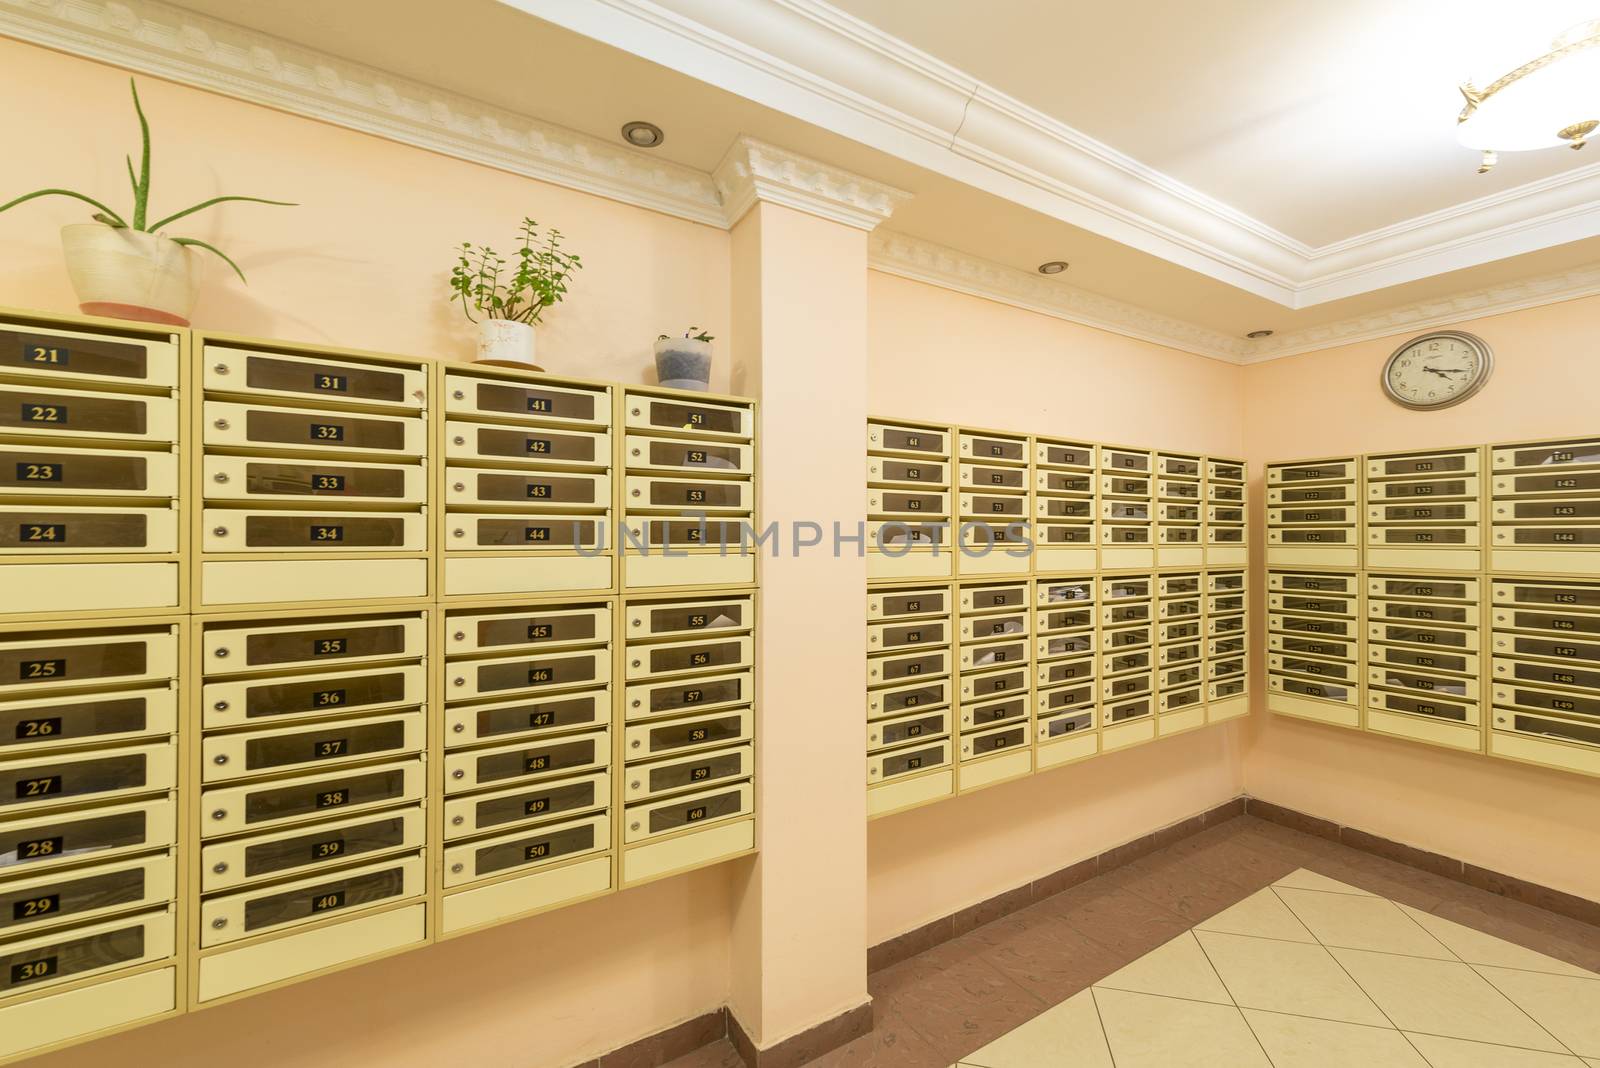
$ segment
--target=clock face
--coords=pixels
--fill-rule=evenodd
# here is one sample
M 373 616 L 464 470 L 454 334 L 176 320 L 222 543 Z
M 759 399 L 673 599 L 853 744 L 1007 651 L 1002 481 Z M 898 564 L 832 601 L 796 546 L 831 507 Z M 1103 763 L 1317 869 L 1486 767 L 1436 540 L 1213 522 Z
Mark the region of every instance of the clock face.
M 1492 356 L 1486 344 L 1471 335 L 1449 332 L 1442 332 L 1418 337 L 1408 342 L 1391 356 L 1383 372 L 1383 385 L 1392 400 L 1407 407 L 1426 409 L 1445 407 L 1466 399 L 1482 387 L 1492 368 Z

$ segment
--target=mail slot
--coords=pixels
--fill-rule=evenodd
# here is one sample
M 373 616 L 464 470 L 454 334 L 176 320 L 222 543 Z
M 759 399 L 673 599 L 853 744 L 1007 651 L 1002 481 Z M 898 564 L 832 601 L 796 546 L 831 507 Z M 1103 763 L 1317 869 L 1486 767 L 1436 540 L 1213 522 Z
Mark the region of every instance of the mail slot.
M 943 517 L 948 511 L 948 495 L 941 493 L 912 492 L 869 488 L 866 495 L 866 511 L 873 515 L 898 515 Z
M 446 470 L 446 500 L 451 504 L 474 505 L 515 505 L 520 511 L 543 511 L 569 509 L 607 509 L 610 505 L 610 481 L 608 476 L 578 472 L 478 470 L 452 467 Z
M 607 848 L 610 838 L 610 819 L 603 813 L 566 823 L 550 825 L 445 849 L 444 887 L 449 888 L 483 878 L 517 870 L 533 869 Z
M 389 764 L 321 771 L 262 784 L 204 790 L 201 799 L 200 834 L 204 838 L 318 818 L 326 818 L 366 811 L 379 806 L 421 800 L 424 786 L 423 766 L 421 760 L 408 760 Z
M 276 353 L 248 351 L 208 342 L 201 358 L 204 365 L 204 387 L 210 391 L 265 394 L 315 399 L 323 404 L 389 404 L 415 409 L 426 407 L 427 375 L 423 368 Z
M 869 785 L 948 766 L 951 759 L 951 744 L 949 740 L 942 740 L 925 746 L 917 746 L 868 757 L 867 776 Z
M 46 496 L 123 497 L 172 498 L 178 496 L 177 457 L 175 452 L 132 452 L 68 448 L 51 445 L 0 445 L 0 499 L 15 495 Z
M 961 493 L 959 502 L 961 515 L 974 516 L 1021 516 L 1026 514 L 1027 497 L 1020 495 L 989 495 L 970 493 Z
M 597 554 L 611 546 L 604 522 L 594 516 L 537 515 L 516 517 L 488 514 L 452 513 L 447 517 L 445 547 L 454 550 L 489 550 L 502 549 L 580 551 Z
M 175 864 L 169 853 L 156 856 L 0 883 L 0 932 L 9 937 L 30 934 L 67 923 L 78 922 L 118 911 L 127 912 L 138 907 L 165 904 L 175 893 Z
M 1544 713 L 1554 713 L 1567 716 L 1591 718 L 1600 723 L 1600 697 L 1564 692 L 1553 692 L 1535 688 L 1509 685 L 1496 682 L 1493 687 L 1494 702 L 1497 706 L 1507 705 Z
M 10 755 L 89 743 L 105 743 L 145 736 L 172 734 L 177 724 L 177 693 L 170 685 L 157 688 L 102 694 L 37 698 L 27 700 L 0 702 L 0 752 Z
M 1097 462 L 1096 446 L 1089 444 L 1063 443 L 1040 440 L 1035 443 L 1034 461 L 1037 465 L 1046 466 L 1088 469 L 1094 468 Z
M 961 463 L 958 482 L 963 489 L 982 489 L 992 491 L 1003 491 L 1008 490 L 1025 493 L 1028 483 L 1027 471 L 1023 468 L 1009 468 L 973 463 Z
M 752 434 L 752 411 L 747 407 L 656 396 L 630 391 L 625 395 L 626 427 L 673 431 L 708 437 L 750 438 Z
M 1093 475 L 1044 470 L 1039 470 L 1035 477 L 1035 488 L 1041 494 L 1060 494 L 1082 497 L 1093 497 L 1098 482 Z
M 542 655 L 451 662 L 446 669 L 447 684 L 445 692 L 448 701 L 513 692 L 564 688 L 608 682 L 611 674 L 609 652 L 601 649 Z
M 150 801 L 10 819 L 0 823 L 0 869 L 8 875 L 27 874 L 90 860 L 104 860 L 132 852 L 168 846 L 176 842 L 176 809 L 170 796 Z
M 155 744 L 75 754 L 44 755 L 0 766 L 0 810 L 15 812 L 32 811 L 89 800 L 98 800 L 171 789 L 176 784 L 176 753 L 171 741 Z
M 205 673 L 210 676 L 258 670 L 393 658 L 417 658 L 425 655 L 426 637 L 423 618 L 418 615 L 371 618 L 338 618 L 276 626 L 205 626 L 202 641 Z
M 898 649 L 930 645 L 938 645 L 948 641 L 948 634 L 944 620 L 930 620 L 922 622 L 883 624 L 868 624 L 867 648 L 869 652 Z
M 588 388 L 506 380 L 463 373 L 447 373 L 445 379 L 445 409 L 452 414 L 481 414 L 492 417 L 508 417 L 520 421 L 557 424 L 607 424 L 610 419 L 610 394 L 606 387 Z
M 164 910 L 139 916 L 108 921 L 85 927 L 43 934 L 0 948 L 0 995 L 20 994 L 114 969 L 171 957 L 175 950 L 174 921 L 171 911 Z
M 872 483 L 881 483 L 914 487 L 936 487 L 946 485 L 948 481 L 947 464 L 920 460 L 905 460 L 874 456 L 869 456 L 867 460 L 867 482 Z
M 47 380 L 116 383 L 168 387 L 177 385 L 177 344 L 173 337 L 156 338 L 41 327 L 0 327 L 0 376 L 36 377 Z
M 0 383 L 0 432 L 11 436 L 34 435 L 56 439 L 114 439 L 149 442 L 177 440 L 177 412 L 175 399 L 157 396 L 135 396 L 85 391 L 59 391 L 50 388 Z
M 320 764 L 334 764 L 359 759 L 418 751 L 424 746 L 426 734 L 422 711 L 387 716 L 327 723 L 278 731 L 209 736 L 202 741 L 202 781 L 224 781 L 272 771 L 299 769 Z
M 750 814 L 753 810 L 754 792 L 749 782 L 673 799 L 628 807 L 625 820 L 624 841 L 630 843 L 656 836 Z
M 266 447 L 321 452 L 374 452 L 392 455 L 421 456 L 426 453 L 426 423 L 419 417 L 391 417 L 338 411 L 267 407 L 208 400 L 204 402 L 203 441 L 208 446 Z
M 611 635 L 610 609 L 605 606 L 572 609 L 558 608 L 530 611 L 452 613 L 446 618 L 446 649 L 451 655 L 484 651 L 502 651 L 522 647 L 553 648 L 609 642 Z
M 1024 670 L 1018 669 L 975 675 L 961 676 L 961 697 L 964 702 L 1002 696 L 1028 689 L 1028 673 Z
M 960 741 L 961 759 L 966 760 L 976 759 L 1019 748 L 1025 748 L 1029 743 L 1031 734 L 1029 725 L 1025 723 L 965 736 Z
M 144 632 L 113 632 L 75 631 L 52 634 L 29 634 L 22 638 L 0 639 L 0 691 L 8 689 L 42 690 L 79 685 L 171 678 L 177 674 L 176 629 L 168 627 Z
M 610 695 L 606 690 L 539 699 L 466 706 L 453 706 L 446 710 L 446 747 L 457 747 L 479 741 L 508 739 L 523 735 L 532 735 L 603 725 L 610 719 Z
M 499 791 L 446 800 L 444 807 L 445 839 L 457 839 L 480 831 L 503 830 L 511 826 L 543 823 L 557 816 L 568 816 L 586 810 L 606 807 L 610 802 L 610 775 L 602 772 L 577 778 L 542 781 Z
M 569 775 L 603 768 L 610 763 L 610 734 L 603 731 L 574 737 L 559 737 L 474 751 L 448 753 L 445 758 L 445 788 L 447 794 L 457 794 L 481 787 L 504 785 L 514 781 L 547 777 L 557 773 Z
M 627 501 L 629 510 L 663 510 L 687 514 L 706 512 L 749 512 L 752 508 L 752 484 L 744 480 L 689 480 L 630 476 L 627 480 Z M 941 511 L 943 497 L 939 495 L 874 491 L 885 500 L 883 511 L 900 511 L 902 503 L 907 511 Z
M 1402 694 L 1369 690 L 1367 696 L 1367 706 L 1385 711 L 1462 723 L 1477 723 L 1476 707 L 1456 701 L 1414 697 Z
M 364 513 L 260 512 L 206 509 L 202 519 L 206 552 L 297 552 L 426 551 L 426 517 L 418 513 Z
M 202 687 L 202 721 L 206 730 L 305 717 L 335 715 L 424 702 L 426 698 L 426 670 L 420 665 L 403 665 L 391 667 L 241 681 L 209 682 Z
M 504 464 L 513 462 L 544 467 L 609 467 L 611 462 L 611 439 L 609 433 L 562 429 L 502 427 L 450 419 L 445 428 L 445 454 L 448 459 L 478 459 Z
M 869 691 L 867 695 L 867 713 L 869 719 L 943 705 L 950 700 L 948 679 L 937 679 L 924 683 Z
M 209 455 L 204 458 L 204 493 L 209 500 L 264 500 L 323 499 L 341 501 L 421 504 L 426 498 L 426 467 L 422 464 L 376 464 L 342 461 L 302 461 L 253 459 L 239 456 Z
M 1356 690 L 1348 686 L 1329 682 L 1315 682 L 1269 674 L 1268 683 L 1270 690 L 1291 695 L 1338 702 L 1352 705 L 1356 703 Z
M 1042 686 L 1092 679 L 1096 674 L 1095 661 L 1091 656 L 1078 659 L 1066 660 L 1040 665 L 1036 673 L 1038 684 Z
M 1029 702 L 1025 694 L 997 701 L 963 703 L 961 710 L 961 727 L 963 731 L 976 728 L 984 728 L 1001 723 L 1024 718 L 1028 715 Z
M 675 720 L 658 724 L 650 723 L 626 727 L 624 740 L 626 757 L 629 761 L 744 741 L 750 737 L 754 716 L 750 709 L 744 708 L 716 714 Z
M 899 591 L 891 593 L 868 593 L 867 613 L 869 620 L 925 615 L 942 615 L 948 611 L 948 591 L 942 588 Z
M 723 676 L 686 678 L 665 682 L 627 687 L 625 697 L 627 719 L 634 720 L 688 711 L 697 711 L 750 702 L 753 694 L 752 677 L 746 672 Z
M 137 553 L 168 554 L 176 552 L 178 541 L 178 513 L 175 507 L 147 508 L 74 507 L 14 504 L 0 508 L 0 552 L 11 552 L 23 555 L 58 555 L 100 553 Z
M 902 744 L 918 742 L 948 734 L 950 728 L 948 708 L 896 718 L 871 721 L 867 727 L 867 745 L 869 752 Z
M 748 666 L 753 658 L 753 639 L 747 635 L 724 638 L 645 646 L 632 646 L 628 651 L 626 676 L 631 679 L 668 674 L 713 672 Z
M 366 907 L 414 896 L 426 890 L 425 868 L 421 856 L 412 856 L 353 869 L 335 876 L 320 875 L 260 890 L 248 891 L 204 901 L 201 906 L 201 947 L 215 946 L 292 925 L 330 918 Z
M 867 448 L 871 451 L 904 452 L 908 453 L 942 455 L 948 453 L 948 439 L 945 431 L 923 428 L 899 426 L 869 422 L 867 426 Z
M 1085 682 L 1081 684 L 1040 691 L 1037 696 L 1037 712 L 1039 716 L 1052 715 L 1076 709 L 1093 706 L 1096 699 L 1094 683 Z
M 1266 479 L 1269 484 L 1298 484 L 1311 482 L 1354 481 L 1358 471 L 1355 459 L 1337 459 L 1322 461 L 1266 465 Z
M 420 848 L 425 840 L 424 811 L 419 805 L 404 809 L 316 824 L 312 827 L 215 843 L 202 847 L 201 860 L 202 889 L 209 893 L 268 878 L 304 874 L 357 859 L 366 860 L 390 852 Z

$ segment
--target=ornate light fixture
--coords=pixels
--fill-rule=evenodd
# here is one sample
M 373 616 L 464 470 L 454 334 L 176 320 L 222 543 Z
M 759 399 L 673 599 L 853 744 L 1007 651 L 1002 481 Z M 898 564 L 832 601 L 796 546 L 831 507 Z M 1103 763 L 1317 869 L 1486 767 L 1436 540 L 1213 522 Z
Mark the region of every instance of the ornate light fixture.
M 1483 151 L 1479 173 L 1486 173 L 1497 163 L 1499 151 L 1526 151 L 1566 144 L 1575 150 L 1583 147 L 1589 135 L 1600 127 L 1600 19 L 1576 25 L 1555 39 L 1549 52 L 1505 74 L 1480 91 L 1469 82 L 1459 86 L 1466 103 L 1458 119 L 1458 137 L 1462 144 Z

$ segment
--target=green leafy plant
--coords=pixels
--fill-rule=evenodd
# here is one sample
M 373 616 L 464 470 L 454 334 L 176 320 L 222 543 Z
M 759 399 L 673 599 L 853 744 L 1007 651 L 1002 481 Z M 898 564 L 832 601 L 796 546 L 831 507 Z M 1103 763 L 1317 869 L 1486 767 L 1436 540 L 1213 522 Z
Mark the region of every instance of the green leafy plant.
M 714 340 L 713 336 L 696 326 L 691 326 L 682 337 L 689 339 L 700 341 L 706 343 L 710 343 Z M 671 340 L 670 335 L 663 334 L 658 336 L 658 340 Z
M 139 172 L 135 174 L 131 156 L 125 157 L 134 200 L 131 222 L 100 201 L 79 192 L 58 188 L 47 188 L 24 195 L 0 206 L 0 213 L 35 198 L 50 196 L 64 196 L 82 201 L 98 209 L 91 217 L 96 221 L 117 229 L 126 229 L 155 234 L 170 223 L 210 207 L 230 201 L 241 201 L 280 206 L 296 206 L 290 203 L 248 196 L 230 195 L 216 197 L 152 222 L 147 222 L 151 187 L 151 144 L 150 127 L 142 108 L 134 81 L 130 77 L 130 87 L 142 137 L 142 157 Z M 178 237 L 170 239 L 176 244 L 201 248 L 216 255 L 229 265 L 244 282 L 244 274 L 235 262 L 217 248 L 199 239 Z
M 449 282 L 469 321 L 475 322 L 474 309 L 485 318 L 510 320 L 529 324 L 540 323 L 543 311 L 564 299 L 571 276 L 583 266 L 579 255 L 562 250 L 562 234 L 553 227 L 543 234 L 533 218 L 523 218 L 519 234 L 522 243 L 515 253 L 515 264 L 509 263 L 491 248 L 463 242 Z

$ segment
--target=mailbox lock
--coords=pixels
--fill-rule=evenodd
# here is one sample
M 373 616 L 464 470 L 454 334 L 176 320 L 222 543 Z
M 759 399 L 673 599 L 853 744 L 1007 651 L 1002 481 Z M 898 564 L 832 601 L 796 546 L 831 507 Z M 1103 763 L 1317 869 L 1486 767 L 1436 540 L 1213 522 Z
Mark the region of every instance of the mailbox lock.
M 226 754 L 217 754 L 213 759 L 214 764 L 220 766 L 225 765 L 230 761 Z
M 464 778 L 465 773 L 464 770 L 456 769 L 451 774 L 453 779 L 457 779 L 458 780 Z
M 220 526 L 213 528 L 213 534 L 218 537 L 224 537 L 228 535 L 229 531 L 227 527 Z
M 219 700 L 214 703 L 214 710 L 221 712 L 226 711 L 230 706 L 229 702 L 225 700 Z
M 218 419 L 214 421 L 214 426 L 216 429 L 225 431 L 229 429 L 231 424 L 225 419 Z
M 214 865 L 212 869 L 215 874 L 223 874 L 228 870 L 229 866 L 226 862 L 219 862 Z
M 452 442 L 456 445 L 465 445 L 465 437 L 457 435 L 453 437 Z
M 214 475 L 214 481 L 220 484 L 228 483 L 230 480 L 229 476 L 223 472 L 219 472 Z
M 211 927 L 214 929 L 220 930 L 226 927 L 228 922 L 225 918 L 219 917 L 212 921 Z
M 452 397 L 457 400 L 460 400 L 464 399 L 465 395 L 464 391 L 458 389 L 452 392 Z

